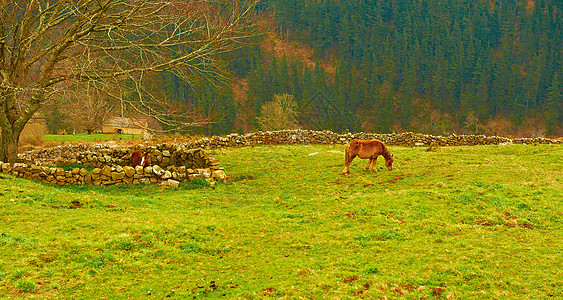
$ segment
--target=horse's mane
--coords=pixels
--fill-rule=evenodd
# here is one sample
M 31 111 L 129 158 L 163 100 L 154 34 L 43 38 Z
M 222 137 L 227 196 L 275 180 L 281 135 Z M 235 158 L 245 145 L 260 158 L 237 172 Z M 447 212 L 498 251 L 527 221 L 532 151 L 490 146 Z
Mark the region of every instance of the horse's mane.
M 383 152 L 382 154 L 386 160 L 390 159 L 391 157 L 391 155 L 388 149 L 385 144 L 382 143 L 383 148 Z

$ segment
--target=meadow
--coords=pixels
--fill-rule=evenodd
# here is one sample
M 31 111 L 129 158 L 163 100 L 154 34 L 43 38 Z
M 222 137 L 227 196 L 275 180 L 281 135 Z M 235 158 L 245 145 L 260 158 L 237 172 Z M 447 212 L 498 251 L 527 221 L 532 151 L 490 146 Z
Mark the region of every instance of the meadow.
M 509 145 L 436 148 L 389 146 L 395 158 L 395 171 L 384 170 L 382 157 L 378 161 L 376 173 L 363 171 L 366 160 L 354 159 L 349 177 L 342 175 L 344 145 L 266 145 L 260 146 L 210 150 L 231 178 L 227 183 L 211 187 L 200 182 L 182 185 L 176 189 L 150 185 L 101 187 L 53 186 L 0 174 L 0 298 L 5 299 L 204 299 L 208 298 L 241 299 L 355 299 L 542 299 L 563 297 L 563 201 L 563 147 L 559 145 Z
M 125 140 L 138 139 L 142 138 L 142 135 L 122 134 L 91 134 L 82 133 L 78 134 L 73 134 L 61 135 L 51 134 L 43 135 L 42 139 L 47 142 L 55 142 L 59 143 L 72 142 L 94 142 L 114 140 Z

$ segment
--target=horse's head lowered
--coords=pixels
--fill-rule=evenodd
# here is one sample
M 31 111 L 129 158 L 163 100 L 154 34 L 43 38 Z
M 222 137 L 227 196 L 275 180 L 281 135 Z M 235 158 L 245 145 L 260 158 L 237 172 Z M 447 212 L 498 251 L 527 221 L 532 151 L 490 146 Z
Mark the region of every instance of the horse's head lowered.
M 150 162 L 148 153 L 140 150 L 133 150 L 131 156 L 131 163 L 132 167 L 135 167 L 139 165 L 143 167 L 145 167 L 150 166 Z
M 385 158 L 385 165 L 389 171 L 393 170 L 393 164 L 394 158 L 393 160 L 393 155 L 391 155 L 386 157 Z

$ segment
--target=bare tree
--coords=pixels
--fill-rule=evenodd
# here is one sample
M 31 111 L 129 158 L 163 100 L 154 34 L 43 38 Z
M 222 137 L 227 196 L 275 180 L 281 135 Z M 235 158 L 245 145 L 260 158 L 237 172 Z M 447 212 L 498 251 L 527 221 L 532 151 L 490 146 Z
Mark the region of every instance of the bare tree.
M 66 103 L 63 104 L 62 109 L 67 124 L 71 125 L 74 130 L 85 131 L 89 134 L 91 134 L 98 129 L 116 113 L 116 108 L 115 101 L 111 101 L 105 94 L 100 91 L 87 86 L 84 90 L 79 89 L 72 92 L 72 94 L 66 97 Z
M 172 71 L 191 84 L 210 78 L 223 78 L 221 55 L 238 47 L 250 36 L 254 34 L 253 9 L 258 0 L 54 0 L 0 0 L 0 123 L 1 133 L 0 161 L 14 162 L 17 156 L 18 140 L 22 129 L 36 111 L 49 101 L 63 97 L 78 86 L 89 85 L 110 95 L 122 106 L 148 115 L 172 126 L 185 126 L 192 121 L 189 113 L 183 108 L 152 96 L 152 91 L 146 88 L 145 82 L 152 72 Z
M 260 129 L 267 130 L 299 129 L 299 124 L 297 120 L 297 104 L 294 99 L 293 95 L 287 94 L 280 95 L 276 94 L 273 100 L 262 105 L 260 115 L 258 118 Z

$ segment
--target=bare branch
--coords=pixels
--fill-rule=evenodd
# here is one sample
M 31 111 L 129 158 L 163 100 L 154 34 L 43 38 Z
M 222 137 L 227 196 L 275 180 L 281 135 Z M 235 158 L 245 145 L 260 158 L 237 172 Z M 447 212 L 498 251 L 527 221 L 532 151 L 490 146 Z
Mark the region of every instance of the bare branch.
M 180 105 L 160 96 L 155 86 L 151 86 L 147 76 L 156 72 L 172 71 L 191 85 L 203 82 L 228 82 L 223 73 L 221 59 L 223 54 L 240 47 L 251 37 L 257 34 L 253 13 L 257 0 L 115 0 L 11 0 L 0 2 L 0 125 L 3 133 L 12 132 L 17 136 L 37 109 L 52 99 L 67 97 L 78 86 L 90 86 L 120 101 L 124 105 L 141 113 L 157 116 L 160 121 L 171 126 L 181 127 L 210 121 L 210 113 L 205 114 L 196 112 L 188 105 Z M 0 148 L 0 161 L 5 157 L 5 151 Z

